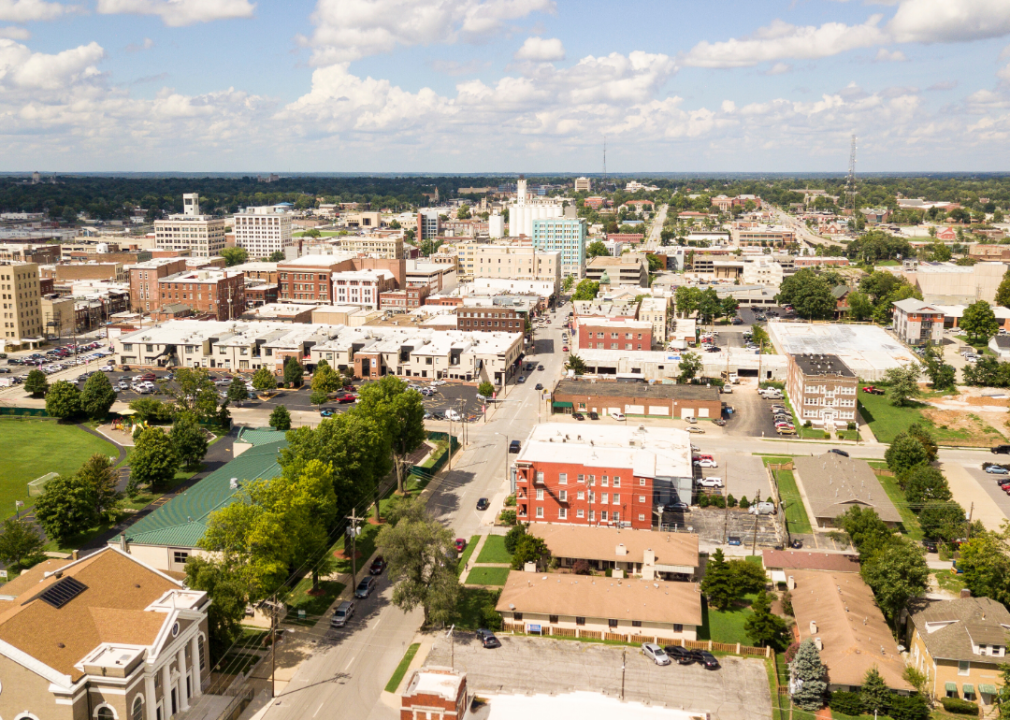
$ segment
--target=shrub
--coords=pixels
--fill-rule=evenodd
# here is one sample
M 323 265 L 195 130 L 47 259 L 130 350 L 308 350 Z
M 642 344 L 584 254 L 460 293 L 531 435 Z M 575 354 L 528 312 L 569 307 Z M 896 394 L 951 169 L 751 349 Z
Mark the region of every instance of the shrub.
M 505 500 L 505 507 L 516 507 L 516 498 L 515 494 L 507 496 Z
M 742 496 L 739 501 L 739 507 L 742 509 L 748 509 L 751 504 L 746 496 Z
M 509 525 L 515 525 L 517 521 L 516 511 L 512 510 L 503 510 L 500 515 L 500 520 L 502 524 Z
M 524 524 L 518 524 L 511 528 L 505 536 L 503 543 L 506 551 L 510 554 L 514 554 L 519 541 L 527 532 L 527 526 Z
M 580 559 L 573 564 L 572 569 L 575 574 L 583 575 L 587 575 L 591 574 L 591 570 L 588 561 Z
M 812 421 L 808 420 L 806 422 L 805 420 L 804 427 L 807 428 L 812 428 Z
M 710 503 L 708 495 L 704 493 L 700 493 L 697 500 L 697 505 L 703 508 L 708 507 Z
M 728 494 L 725 501 L 726 506 L 731 508 L 736 507 L 737 503 L 736 498 L 732 494 Z
M 973 715 L 978 715 L 978 705 L 973 702 L 963 700 L 959 698 L 945 698 L 941 698 L 941 703 L 947 712 L 958 714 Z
M 855 422 L 848 422 L 847 425 L 847 430 L 848 430 L 852 431 L 857 429 L 857 426 Z
M 894 720 L 929 720 L 930 716 L 930 709 L 925 698 L 921 695 L 905 696 L 893 695 L 889 701 L 889 706 L 888 715 Z
M 794 610 L 793 610 L 791 593 L 787 590 L 781 595 L 781 603 L 782 611 L 787 615 L 794 616 Z
M 840 691 L 832 693 L 829 702 L 829 706 L 832 710 L 847 715 L 858 716 L 864 713 L 864 705 L 858 693 Z
M 787 648 L 784 654 L 785 662 L 787 663 L 791 663 L 799 647 L 799 642 L 792 642 Z
M 726 508 L 726 500 L 723 496 L 719 495 L 714 495 L 709 497 L 709 505 L 719 508 Z

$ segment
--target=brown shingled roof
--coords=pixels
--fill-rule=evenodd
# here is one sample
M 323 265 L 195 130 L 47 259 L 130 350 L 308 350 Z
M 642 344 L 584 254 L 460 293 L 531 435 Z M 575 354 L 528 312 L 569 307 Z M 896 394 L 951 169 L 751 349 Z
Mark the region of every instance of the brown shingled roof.
M 764 567 L 768 570 L 816 570 L 842 572 L 859 572 L 860 568 L 858 561 L 850 556 L 836 553 L 801 551 L 764 549 L 763 554 Z
M 656 565 L 699 567 L 698 535 L 688 533 L 680 533 L 541 523 L 532 523 L 528 529 L 529 533 L 543 539 L 554 556 L 566 558 L 643 563 L 645 549 L 654 550 Z M 617 546 L 623 544 L 627 554 L 617 555 Z

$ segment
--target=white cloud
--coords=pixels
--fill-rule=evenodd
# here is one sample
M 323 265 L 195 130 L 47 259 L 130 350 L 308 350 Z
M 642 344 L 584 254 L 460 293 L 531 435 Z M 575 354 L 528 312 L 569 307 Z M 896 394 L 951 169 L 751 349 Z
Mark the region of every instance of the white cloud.
M 166 26 L 177 27 L 225 19 L 250 18 L 254 15 L 255 5 L 247 0 L 98 0 L 97 11 L 101 14 L 127 14 L 152 15 L 160 17 Z
M 942 91 L 951 90 L 957 87 L 957 81 L 940 81 L 930 85 L 927 89 L 927 91 Z
M 26 22 L 52 20 L 67 12 L 77 10 L 75 8 L 52 2 L 47 2 L 43 0 L 0 0 L 0 21 L 15 22 Z
M 771 76 L 783 74 L 790 72 L 792 69 L 792 65 L 782 62 L 777 62 L 763 74 Z
M 26 40 L 30 38 L 30 32 L 24 28 L 13 26 L 6 27 L 0 27 L 0 38 L 7 38 L 17 40 Z
M 556 38 L 548 39 L 537 37 L 529 37 L 515 54 L 513 59 L 546 62 L 563 60 L 565 56 L 565 50 L 561 40 Z
M 700 42 L 688 52 L 684 59 L 684 65 L 715 68 L 748 67 L 767 61 L 774 61 L 785 58 L 810 59 L 832 56 L 852 49 L 868 47 L 885 43 L 887 38 L 878 26 L 882 16 L 874 15 L 861 25 L 851 26 L 841 23 L 827 23 L 818 27 L 808 26 L 795 26 L 777 19 L 768 26 L 760 29 L 751 37 L 714 43 Z
M 94 42 L 55 54 L 34 53 L 26 46 L 9 39 L 0 39 L 0 87 L 31 90 L 60 90 L 80 81 L 97 77 L 100 73 L 96 65 L 105 55 L 103 48 Z
M 890 51 L 885 48 L 880 48 L 875 58 L 875 62 L 903 62 L 907 60 L 906 56 L 899 50 Z
M 313 49 L 312 64 L 319 66 L 355 60 L 366 56 L 389 52 L 399 46 L 442 44 L 477 40 L 501 29 L 506 22 L 522 18 L 536 12 L 554 12 L 554 0 L 318 0 L 312 19 L 315 29 L 311 37 L 298 37 L 299 43 Z
M 998 37 L 1010 34 L 1010 11 L 1005 0 L 902 0 L 893 19 L 888 23 L 887 28 L 897 42 L 941 43 L 962 42 Z

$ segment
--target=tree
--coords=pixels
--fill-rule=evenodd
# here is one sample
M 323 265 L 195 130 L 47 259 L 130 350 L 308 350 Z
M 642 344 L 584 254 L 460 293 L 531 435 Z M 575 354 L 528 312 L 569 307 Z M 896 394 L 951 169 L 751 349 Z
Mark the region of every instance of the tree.
M 1004 604 L 1010 603 L 1010 547 L 1007 542 L 1007 530 L 1005 525 L 1003 530 L 999 532 L 984 531 L 978 532 L 973 531 L 969 540 L 961 543 L 959 550 L 958 569 L 963 571 L 963 580 L 973 596 L 990 598 Z M 964 530 L 965 526 L 961 525 L 959 529 Z
M 24 386 L 26 392 L 33 396 L 44 395 L 48 390 L 49 386 L 47 377 L 41 370 L 33 369 L 28 374 L 25 381 Z
M 422 518 L 414 519 L 402 519 L 394 525 L 386 525 L 379 532 L 376 543 L 389 565 L 389 576 L 395 583 L 392 598 L 393 604 L 408 613 L 420 605 L 424 609 L 424 626 L 434 623 L 446 624 L 455 615 L 460 593 L 459 581 L 455 571 L 456 564 L 452 532 L 425 512 Z
M 706 595 L 709 605 L 719 610 L 724 611 L 728 609 L 736 599 L 738 595 L 737 588 L 732 572 L 721 549 L 717 549 L 710 558 L 706 568 L 705 576 L 701 583 L 701 590 Z
M 887 547 L 896 540 L 894 533 L 880 518 L 874 510 L 854 506 L 840 517 L 842 527 L 849 536 L 859 553 L 861 561 L 865 561 L 879 550 Z
M 469 219 L 471 216 L 470 205 L 461 205 L 457 212 L 457 219 L 462 220 Z
M 910 401 L 921 394 L 921 390 L 918 384 L 918 379 L 921 372 L 920 366 L 914 362 L 907 365 L 888 369 L 885 374 L 885 381 L 890 384 L 888 395 L 892 405 L 903 406 L 910 404 Z
M 227 650 L 241 636 L 241 623 L 245 616 L 248 595 L 248 591 L 239 578 L 239 574 L 226 564 L 195 555 L 191 555 L 185 564 L 186 584 L 190 589 L 207 592 L 212 601 L 208 609 L 209 648 L 212 664 L 222 658 Z
M 733 577 L 734 585 L 737 599 L 741 599 L 744 595 L 764 591 L 768 581 L 765 573 L 760 565 L 741 559 L 728 560 L 728 565 Z
M 805 710 L 813 711 L 822 707 L 827 689 L 826 674 L 826 669 L 821 661 L 818 649 L 810 637 L 801 643 L 790 666 L 791 673 L 798 686 L 792 696 L 794 703 Z
M 920 441 L 903 432 L 896 436 L 885 453 L 885 459 L 889 468 L 900 477 L 914 467 L 928 462 L 928 456 L 925 449 Z
M 107 456 L 97 452 L 87 460 L 78 472 L 78 476 L 91 486 L 95 504 L 95 513 L 100 519 L 111 520 L 116 516 L 118 505 L 122 495 L 117 489 L 118 477 L 113 461 Z
M 220 250 L 219 255 L 225 259 L 227 267 L 231 267 L 245 263 L 248 258 L 248 252 L 245 248 L 239 247 L 232 247 Z
M 11 516 L 4 521 L 2 534 L 0 534 L 0 562 L 4 563 L 6 567 L 14 569 L 21 569 L 21 563 L 40 554 L 44 546 L 44 541 L 32 525 L 27 522 Z
M 177 415 L 169 436 L 177 458 L 182 465 L 189 469 L 198 469 L 208 449 L 208 440 L 196 417 L 189 412 L 182 412 Z
M 921 424 L 917 422 L 911 424 L 906 431 L 908 435 L 916 439 L 922 444 L 927 456 L 927 462 L 933 463 L 938 458 L 938 446 L 928 429 Z
M 529 534 L 523 534 L 516 543 L 511 563 L 513 569 L 522 570 L 526 563 L 535 563 L 537 571 L 545 571 L 551 557 L 550 551 L 543 539 Z
M 818 275 L 811 268 L 803 268 L 785 279 L 781 284 L 778 299 L 780 304 L 788 304 L 792 306 L 800 317 L 811 319 L 829 319 L 833 316 L 836 306 L 836 302 L 831 287 L 826 280 Z
M 160 427 L 147 427 L 135 437 L 135 447 L 130 459 L 130 469 L 131 479 L 139 485 L 145 485 L 151 488 L 158 488 L 166 486 L 173 481 L 180 462 L 169 436 Z
M 254 373 L 252 381 L 253 386 L 257 391 L 266 392 L 276 389 L 277 385 L 274 375 L 266 367 L 262 367 Z
M 484 381 L 480 383 L 478 389 L 478 393 L 486 398 L 492 398 L 495 392 L 495 388 L 493 384 L 488 381 Z
M 62 547 L 68 544 L 69 540 L 94 525 L 96 521 L 94 489 L 89 482 L 77 475 L 55 477 L 47 483 L 35 506 L 35 514 L 44 531 Z
M 341 389 L 343 385 L 343 381 L 339 374 L 327 363 L 323 360 L 316 368 L 312 376 L 311 387 L 313 392 L 317 392 L 327 395 Z
M 116 394 L 105 372 L 99 372 L 88 378 L 81 393 L 80 400 L 83 411 L 89 418 L 103 420 L 116 400 Z
M 585 374 L 588 368 L 584 360 L 579 356 L 575 354 L 571 354 L 565 364 L 565 368 L 573 372 L 577 377 Z
M 218 406 L 218 391 L 206 368 L 178 368 L 175 372 L 174 382 L 178 389 L 168 391 L 174 397 L 178 412 L 189 412 L 204 420 L 210 420 L 215 416 Z
M 285 255 L 283 251 L 273 251 L 267 259 L 270 262 L 281 262 L 285 259 Z
M 675 308 L 677 313 L 682 317 L 687 317 L 698 310 L 699 303 L 701 295 L 701 291 L 698 287 L 680 286 L 675 292 Z
M 920 464 L 909 470 L 904 485 L 906 499 L 911 509 L 917 512 L 928 502 L 948 502 L 952 497 L 946 478 L 938 469 L 928 465 Z
M 575 283 L 575 278 L 571 275 L 566 275 L 562 282 L 562 292 L 570 292 Z
M 594 300 L 599 290 L 599 282 L 587 278 L 580 281 L 576 287 L 571 299 L 576 301 L 581 300 Z
M 890 691 L 880 674 L 875 664 L 866 673 L 859 694 L 867 713 L 872 712 L 876 715 L 878 713 L 882 715 L 886 713 L 889 703 Z
M 893 540 L 888 549 L 876 552 L 861 566 L 861 575 L 874 592 L 877 603 L 892 622 L 897 622 L 898 616 L 909 600 L 924 591 L 928 583 L 929 571 L 921 549 L 903 537 Z
M 299 387 L 303 384 L 304 370 L 300 362 L 294 356 L 290 356 L 287 360 L 284 365 L 283 377 L 286 384 L 291 387 Z
M 422 445 L 427 436 L 424 426 L 424 408 L 421 394 L 408 388 L 405 382 L 393 376 L 387 376 L 376 382 L 371 383 L 361 389 L 356 411 L 363 415 L 372 417 L 384 428 L 393 456 L 394 468 L 397 474 L 398 491 L 403 493 L 403 465 L 407 456 Z
M 240 377 L 235 377 L 230 384 L 227 391 L 227 398 L 230 402 L 241 403 L 249 398 L 248 390 L 244 379 Z
M 693 379 L 699 375 L 703 366 L 701 358 L 697 353 L 690 352 L 683 353 L 678 367 L 680 371 L 679 380 L 682 382 L 687 382 Z
M 925 364 L 925 372 L 930 379 L 932 386 L 936 390 L 954 389 L 956 377 L 955 369 L 944 362 L 942 349 L 933 346 L 931 342 L 927 342 L 923 356 Z
M 918 519 L 924 534 L 927 538 L 950 543 L 965 534 L 966 514 L 963 507 L 956 502 L 944 501 L 927 501 L 918 510 Z
M 1010 267 L 1008 267 L 1000 284 L 997 289 L 994 301 L 996 305 L 1007 308 L 1010 308 Z
M 998 707 L 1000 718 L 1010 718 L 1010 664 L 1006 663 L 1000 663 L 998 667 L 1001 679 L 1000 687 L 996 701 Z
M 129 407 L 141 422 L 170 422 L 174 414 L 174 407 L 169 403 L 150 398 L 139 398 L 130 402 Z
M 589 244 L 586 248 L 585 254 L 587 259 L 589 259 L 601 256 L 609 256 L 610 254 L 605 244 L 601 240 L 596 240 Z
M 67 419 L 75 417 L 81 414 L 81 400 L 80 393 L 75 385 L 67 381 L 59 380 L 51 386 L 46 396 L 46 410 L 49 415 L 61 419 Z
M 986 341 L 998 332 L 1000 326 L 989 303 L 983 300 L 979 300 L 965 308 L 959 327 L 964 330 L 970 339 Z
M 850 291 L 846 298 L 849 308 L 849 316 L 853 319 L 862 321 L 871 318 L 874 311 L 874 307 L 869 298 L 865 293 L 858 291 Z
M 268 421 L 270 426 L 279 431 L 286 431 L 291 429 L 291 416 L 285 405 L 279 405 L 272 411 Z
M 527 524 L 523 523 L 519 523 L 515 525 L 506 533 L 504 541 L 504 547 L 509 554 L 514 554 L 519 541 L 523 537 L 527 534 Z
M 785 620 L 771 613 L 769 595 L 762 589 L 751 606 L 752 614 L 745 622 L 744 631 L 755 646 L 762 647 L 771 647 L 777 650 L 782 650 L 786 644 L 788 635 L 787 628 Z M 746 564 L 752 564 L 744 560 Z

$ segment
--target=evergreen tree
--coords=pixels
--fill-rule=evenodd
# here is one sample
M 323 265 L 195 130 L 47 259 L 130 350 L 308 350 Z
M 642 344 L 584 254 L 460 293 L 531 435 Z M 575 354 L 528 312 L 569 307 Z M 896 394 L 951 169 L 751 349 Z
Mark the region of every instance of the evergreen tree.
M 767 593 L 762 589 L 751 606 L 753 614 L 745 621 L 744 630 L 755 646 L 762 647 L 769 646 L 777 650 L 782 650 L 786 643 L 787 635 L 786 621 L 770 612 L 771 604 Z
M 859 694 L 867 713 L 875 712 L 881 714 L 885 714 L 889 704 L 890 692 L 875 664 L 867 671 Z
M 108 520 L 114 518 L 121 495 L 116 489 L 118 475 L 110 458 L 100 453 L 96 453 L 87 460 L 78 472 L 78 476 L 92 487 L 95 501 L 95 512 L 101 518 Z
M 704 578 L 701 583 L 701 589 L 706 595 L 709 605 L 723 611 L 728 609 L 737 597 L 737 586 L 731 569 L 726 561 L 722 549 L 716 549 L 708 561 Z
M 3 531 L 0 535 L 0 559 L 7 567 L 20 569 L 22 560 L 30 559 L 40 553 L 45 544 L 34 526 L 25 521 L 11 516 L 3 524 Z
M 300 362 L 292 356 L 285 362 L 283 376 L 284 382 L 291 387 L 300 387 L 303 383 L 304 370 Z
M 291 416 L 285 405 L 278 405 L 272 412 L 269 418 L 269 425 L 279 431 L 286 431 L 291 429 Z
M 821 661 L 819 652 L 813 640 L 808 638 L 802 642 L 790 666 L 791 675 L 796 685 L 793 694 L 793 702 L 802 709 L 813 711 L 821 708 L 824 703 L 825 694 L 827 690 L 826 669 Z
M 184 466 L 191 469 L 198 468 L 208 449 L 208 441 L 205 433 L 194 416 L 190 413 L 180 413 L 176 418 L 169 436 L 177 458 Z

